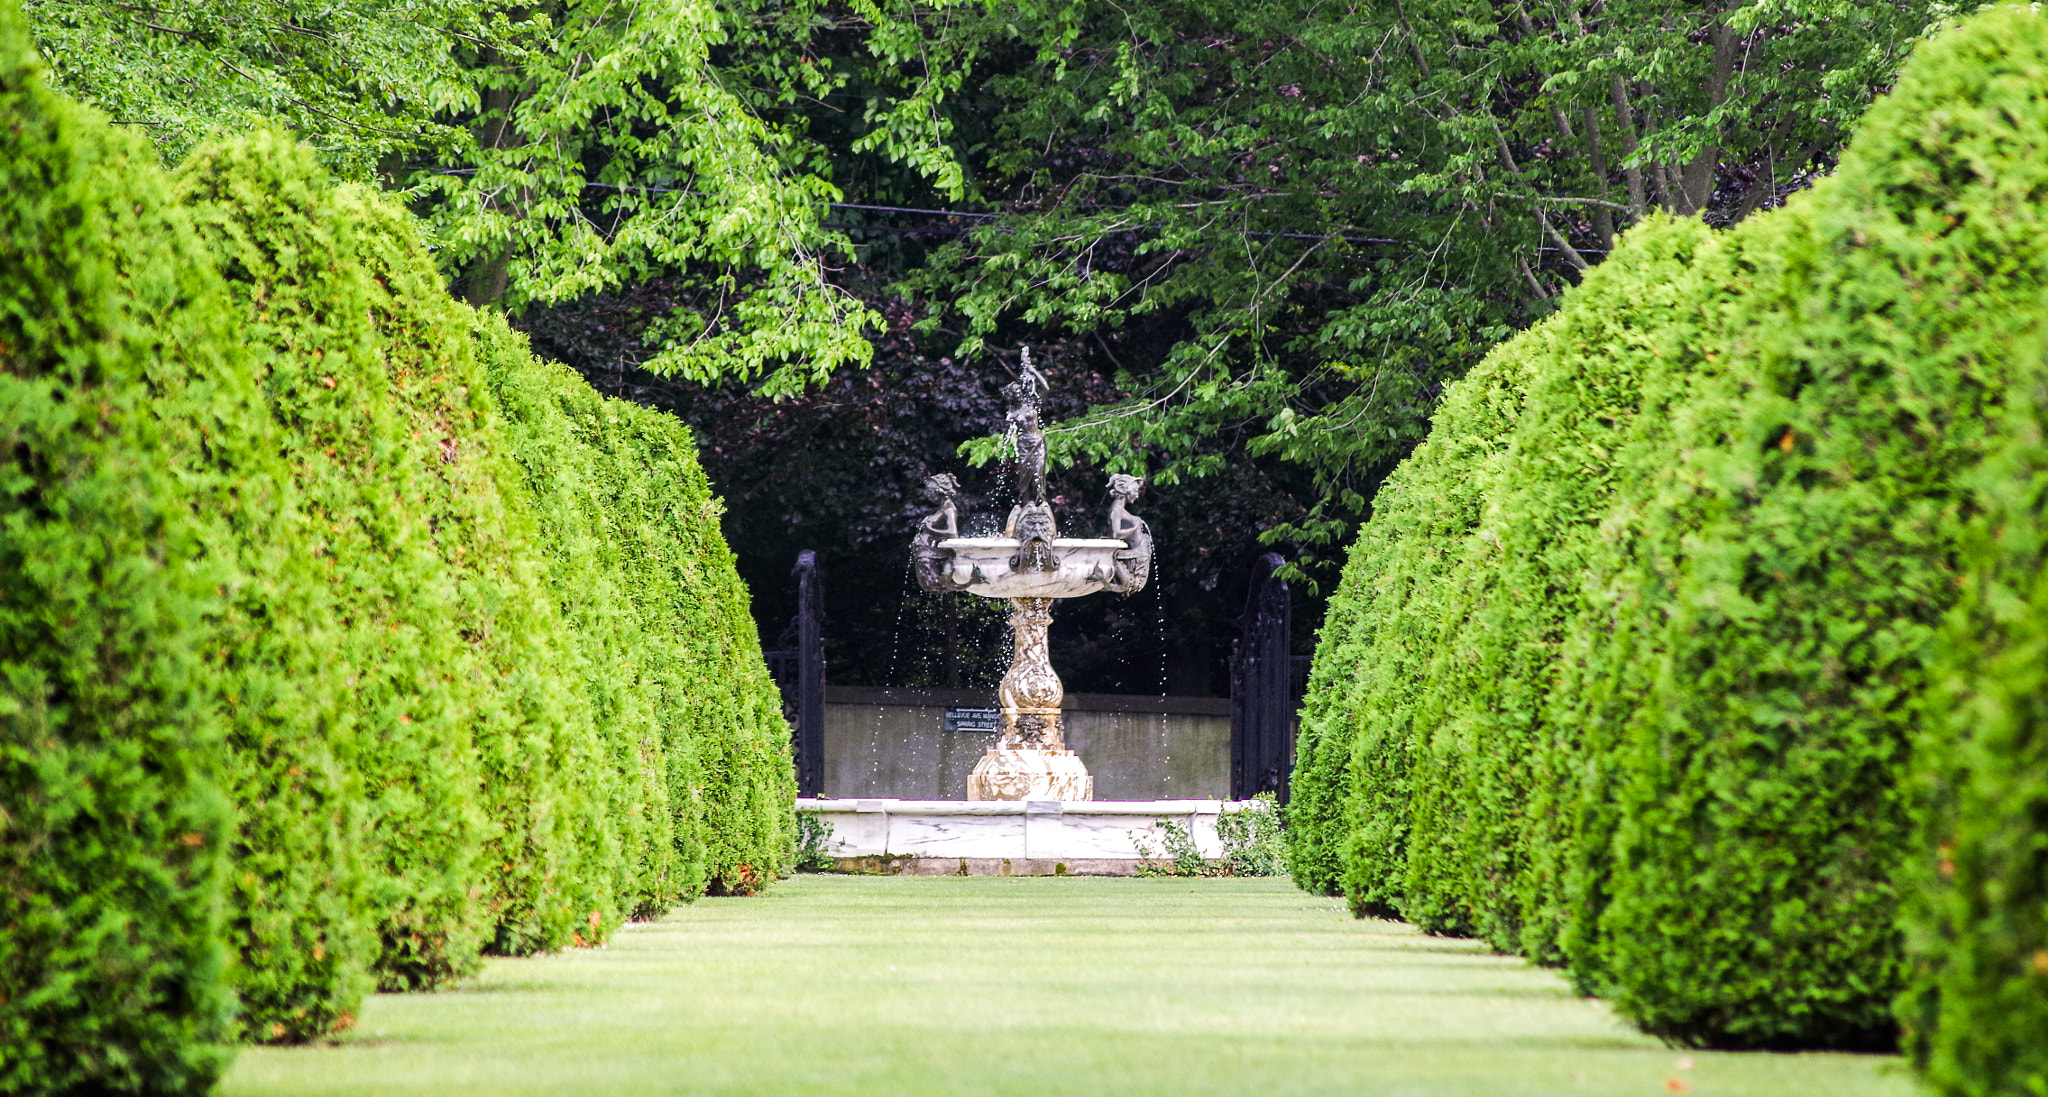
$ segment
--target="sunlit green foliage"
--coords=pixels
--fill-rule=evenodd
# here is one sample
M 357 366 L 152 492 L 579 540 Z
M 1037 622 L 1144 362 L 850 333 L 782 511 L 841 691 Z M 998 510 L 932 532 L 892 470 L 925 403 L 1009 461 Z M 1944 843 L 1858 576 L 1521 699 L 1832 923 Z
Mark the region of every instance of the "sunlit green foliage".
M 1681 1042 L 1737 1046 L 1882 1046 L 1894 1037 L 1890 1000 L 1900 987 L 1899 886 L 1908 859 L 1907 778 L 1936 624 L 1957 597 L 1960 554 L 1981 501 L 1970 487 L 2008 390 L 2037 386 L 2048 306 L 2048 81 L 2041 80 L 2042 17 L 2005 9 L 1923 49 L 1895 93 L 1874 107 L 1836 174 L 1789 206 L 1718 236 L 1677 225 L 1645 224 L 1546 323 L 1506 344 L 1446 399 L 1435 429 L 1475 432 L 1460 395 L 1471 381 L 1518 369 L 1515 422 L 1490 430 L 1454 470 L 1462 493 L 1420 514 L 1382 507 L 1361 538 L 1319 666 L 1310 741 L 1296 785 L 1319 807 L 1301 823 L 1324 828 L 1297 855 L 1314 862 L 1347 841 L 1342 884 L 1360 909 L 1390 907 L 1438 929 L 1483 933 L 1498 946 L 1559 962 L 1648 1030 Z M 1389 604 L 1376 586 L 1425 566 L 1443 580 Z M 1375 688 L 1365 668 L 1401 664 L 1404 643 L 1425 653 L 1411 674 Z M 1435 437 L 1395 476 L 1434 474 Z
M 227 0 L 164 9 L 103 0 L 25 0 L 25 9 L 62 88 L 148 134 L 173 162 L 212 130 L 287 126 L 345 178 L 401 189 L 432 227 L 438 258 L 471 300 L 509 303 L 557 300 L 661 273 L 688 273 L 719 300 L 703 314 L 677 313 L 656 368 L 701 378 L 768 376 L 769 389 L 789 390 L 870 354 L 861 334 L 868 313 L 823 281 L 823 261 L 835 238 L 819 226 L 821 210 L 838 193 L 820 177 L 783 170 L 778 136 L 752 115 L 713 75 L 708 53 L 724 36 L 716 10 L 701 0 L 669 0 L 628 6 L 577 0 L 514 7 L 483 0 L 395 4 L 365 0 Z
M 1213 473 L 1226 462 L 1267 455 L 1312 471 L 1318 490 L 1310 515 L 1267 534 L 1305 546 L 1339 539 L 1367 509 L 1377 471 L 1412 447 L 1443 383 L 1461 374 L 1497 340 L 1545 314 L 1623 229 L 1657 210 L 1729 223 L 1766 207 L 1831 163 L 1847 131 L 1920 34 L 1954 6 L 1927 2 L 1857 5 L 1825 0 L 1706 6 L 1657 0 L 1529 5 L 1439 0 L 1339 4 L 1192 0 L 1147 5 L 909 0 L 844 5 L 812 2 L 735 5 L 729 66 L 763 115 L 802 131 L 857 201 L 909 206 L 968 205 L 976 220 L 921 221 L 932 237 L 859 236 L 877 258 L 910 266 L 905 282 L 970 357 L 984 344 L 1074 334 L 1077 353 L 1099 351 L 1129 397 L 1067 423 L 1053 436 L 1060 455 L 1149 468 L 1160 483 Z M 848 211 L 847 221 L 917 229 L 919 218 Z
M 826 258 L 844 243 L 823 221 L 861 227 L 862 255 L 913 293 L 969 359 L 987 345 L 1063 338 L 1117 377 L 1124 397 L 1054 432 L 1056 457 L 1146 468 L 1163 485 L 1259 457 L 1307 470 L 1315 495 L 1265 535 L 1315 554 L 1350 533 L 1387 466 L 1414 445 L 1438 393 L 1496 341 L 1545 314 L 1624 229 L 1656 210 L 1735 222 L 1830 165 L 1848 129 L 1926 28 L 1973 3 L 1807 0 L 1705 7 L 1659 0 L 1534 5 L 1442 0 L 1344 5 L 1189 1 L 1141 6 L 1023 0 L 613 4 L 574 0 L 528 5 L 237 0 L 173 10 L 99 0 L 30 0 L 30 14 L 67 87 L 148 131 L 175 155 L 213 125 L 288 124 L 348 178 L 381 178 L 429 221 L 443 268 L 471 301 L 558 302 L 665 274 L 688 301 L 648 330 L 654 371 L 789 391 L 867 355 L 867 311 L 828 285 Z M 964 208 L 965 220 L 916 212 Z

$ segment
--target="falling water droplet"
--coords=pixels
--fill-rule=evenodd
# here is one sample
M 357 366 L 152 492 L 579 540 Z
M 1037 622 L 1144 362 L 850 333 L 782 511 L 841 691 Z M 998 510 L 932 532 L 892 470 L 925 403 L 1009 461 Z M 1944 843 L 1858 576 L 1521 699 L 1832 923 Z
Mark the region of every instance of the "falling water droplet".
M 886 732 L 887 706 L 872 706 L 872 732 L 869 737 L 868 794 L 874 796 L 890 796 L 900 794 L 902 790 L 883 786 L 882 767 L 882 740 Z M 910 561 L 906 558 L 901 573 L 902 585 L 899 591 L 892 628 L 890 649 L 882 682 L 885 687 L 898 687 L 896 672 L 898 655 L 901 647 L 903 615 L 909 600 L 913 570 Z
M 1167 673 L 1168 669 L 1165 615 L 1163 591 L 1164 584 L 1157 567 L 1157 552 L 1155 548 L 1148 566 L 1148 572 L 1154 596 L 1159 654 L 1159 696 L 1163 699 L 1167 694 Z

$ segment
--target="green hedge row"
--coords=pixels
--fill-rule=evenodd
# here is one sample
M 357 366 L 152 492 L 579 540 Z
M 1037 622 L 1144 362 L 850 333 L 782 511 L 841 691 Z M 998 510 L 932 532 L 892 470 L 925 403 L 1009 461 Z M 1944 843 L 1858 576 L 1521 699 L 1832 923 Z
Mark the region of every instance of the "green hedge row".
M 252 386 L 224 373 L 225 316 L 205 307 L 219 283 L 153 171 L 153 154 L 43 91 L 17 11 L 0 7 L 0 455 L 0 811 L 0 1091 L 200 1091 L 224 1062 L 216 1041 L 232 1015 L 222 893 L 233 813 L 217 779 L 224 729 L 212 710 L 214 594 L 233 567 L 207 553 L 209 534 L 185 500 L 233 497 L 233 454 L 248 450 L 257 419 Z M 202 430 L 218 439 L 220 451 L 194 445 Z M 178 415 L 211 409 L 213 422 Z
M 1905 884 L 1908 988 L 1899 1008 L 1909 1050 L 1941 1093 L 1962 1096 L 2048 1093 L 2048 379 L 2034 377 L 2015 390 L 2001 423 L 2002 444 L 1969 480 L 1984 513 L 1965 543 L 1963 600 L 1937 644 L 1933 689 L 1917 739 L 1916 832 Z M 2048 360 L 2048 339 L 2036 334 L 2031 353 Z
M 568 367 L 538 360 L 496 315 L 476 319 L 492 391 L 537 517 L 546 583 L 581 646 L 582 686 L 618 772 L 638 775 L 615 792 L 609 816 L 632 821 L 624 835 L 633 871 L 620 885 L 627 909 L 649 914 L 666 909 L 677 894 L 748 894 L 791 869 L 795 846 L 794 777 L 779 695 L 768 674 L 735 562 L 718 529 L 722 504 L 713 496 L 686 428 L 673 416 L 598 394 Z
M 204 1092 L 239 1040 L 305 1040 L 348 1028 L 366 991 L 438 987 L 475 969 L 482 956 L 601 942 L 621 923 L 707 891 L 750 892 L 787 869 L 794 844 L 787 732 L 689 434 L 674 419 L 598 395 L 568 372 L 535 359 L 503 322 L 450 299 L 408 215 L 384 196 L 331 182 L 292 140 L 268 133 L 209 142 L 167 174 L 147 146 L 45 89 L 17 9 L 0 2 L 0 569 L 0 1088 L 8 1092 Z
M 1902 1009 L 1935 1059 L 2012 1065 L 2045 1046 L 2043 898 L 2048 831 L 2029 680 L 1995 668 L 2033 658 L 2039 571 L 2039 421 L 2048 334 L 2048 18 L 2002 8 L 1928 43 L 1859 130 L 1836 174 L 1783 208 L 1722 233 L 1660 219 L 1636 228 L 1548 320 L 1505 344 L 1445 396 L 1430 436 L 1384 487 L 1354 552 L 1317 653 L 1291 807 L 1293 871 L 1306 888 L 1344 892 L 1361 913 L 1392 913 L 1568 968 L 1582 990 L 1607 994 L 1644 1029 L 1682 1043 L 1755 1047 L 1892 1045 L 1913 944 L 1919 990 Z M 1988 1008 L 1995 994 L 2030 998 L 2033 1011 Z

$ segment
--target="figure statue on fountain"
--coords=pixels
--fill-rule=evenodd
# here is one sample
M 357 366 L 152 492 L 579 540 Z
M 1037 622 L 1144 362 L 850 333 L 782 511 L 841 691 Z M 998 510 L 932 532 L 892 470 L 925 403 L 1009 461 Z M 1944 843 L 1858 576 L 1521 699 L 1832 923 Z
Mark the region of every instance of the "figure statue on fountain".
M 957 498 L 960 493 L 958 479 L 949 473 L 939 473 L 925 480 L 925 496 L 939 508 L 921 521 L 912 546 L 914 574 L 920 588 L 928 593 L 946 593 L 962 589 L 964 585 L 954 581 L 952 574 L 953 551 L 939 548 L 940 542 L 959 537 Z
M 1006 523 L 1004 534 L 1019 541 L 1019 550 L 1009 563 L 1013 571 L 1057 572 L 1059 565 L 1052 544 L 1058 538 L 1057 524 L 1046 494 L 1047 444 L 1039 413 L 1040 399 L 1050 388 L 1032 364 L 1028 347 L 1022 350 L 1022 367 L 1017 381 L 1003 388 L 1012 403 L 1006 415 L 1007 436 L 1015 448 L 1018 501 Z
M 1146 521 L 1128 511 L 1128 504 L 1135 501 L 1143 490 L 1144 482 L 1141 478 L 1126 474 L 1111 475 L 1108 486 L 1112 497 L 1109 519 L 1109 538 L 1123 541 L 1126 547 L 1113 553 L 1114 571 L 1104 588 L 1119 594 L 1135 594 L 1147 585 L 1152 559 L 1152 541 Z
M 1021 353 L 1022 363 L 1017 380 L 1001 389 L 1010 402 L 1006 416 L 1008 437 L 1015 448 L 1018 483 L 1019 504 L 1046 501 L 1047 445 L 1039 414 L 1042 399 L 1049 391 L 1049 385 L 1032 363 L 1029 348 L 1025 346 Z

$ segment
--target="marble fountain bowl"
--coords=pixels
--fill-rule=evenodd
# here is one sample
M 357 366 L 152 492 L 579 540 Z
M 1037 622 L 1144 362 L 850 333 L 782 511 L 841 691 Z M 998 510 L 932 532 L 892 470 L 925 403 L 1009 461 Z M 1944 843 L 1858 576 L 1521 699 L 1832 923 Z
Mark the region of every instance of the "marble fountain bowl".
M 1128 547 L 1122 539 L 1057 538 L 1050 543 L 1059 568 L 1055 571 L 1013 571 L 1011 561 L 1022 547 L 1019 540 L 1001 537 L 963 537 L 940 541 L 937 548 L 952 550 L 952 578 L 969 593 L 990 598 L 1075 598 L 1102 591 L 1114 576 L 1114 555 Z

